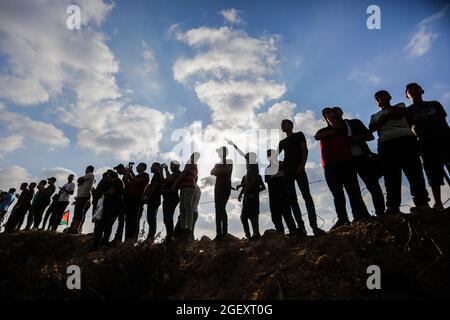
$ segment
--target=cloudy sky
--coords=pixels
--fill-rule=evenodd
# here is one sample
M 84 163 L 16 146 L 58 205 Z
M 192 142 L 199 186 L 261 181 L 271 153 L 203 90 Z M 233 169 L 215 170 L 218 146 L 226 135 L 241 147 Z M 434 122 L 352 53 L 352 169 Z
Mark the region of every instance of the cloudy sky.
M 296 129 L 306 132 L 310 149 L 308 172 L 311 182 L 323 179 L 318 146 L 310 137 L 323 125 L 319 116 L 322 107 L 340 105 L 349 116 L 357 117 L 367 123 L 371 114 L 377 111 L 372 94 L 379 89 L 389 89 L 395 102 L 405 101 L 404 87 L 407 82 L 419 82 L 426 90 L 426 99 L 442 101 L 447 110 L 450 103 L 449 44 L 450 10 L 448 1 L 381 1 L 375 3 L 381 8 L 381 30 L 369 30 L 366 25 L 368 7 L 374 1 L 210 1 L 167 1 L 35 0 L 1 0 L 0 5 L 0 188 L 5 189 L 27 181 L 56 176 L 60 185 L 70 171 L 80 176 L 87 165 L 93 164 L 100 172 L 121 162 L 184 160 L 191 147 L 203 152 L 200 170 L 203 193 L 198 234 L 214 234 L 213 207 L 211 203 L 212 179 L 207 176 L 216 159 L 215 148 L 226 143 L 225 138 L 234 139 L 244 150 L 259 152 L 262 170 L 266 163 L 264 156 L 266 148 L 277 146 L 280 135 L 278 128 L 281 119 L 292 118 Z M 334 218 L 332 200 L 325 184 L 320 181 L 311 185 L 318 212 L 328 229 Z M 81 8 L 81 29 L 67 29 L 67 7 L 74 4 Z M 239 218 L 240 204 L 233 199 L 229 205 L 232 233 L 242 234 Z M 266 202 L 263 194 L 261 222 L 263 228 L 271 227 Z M 238 182 L 244 172 L 243 165 L 236 165 L 233 179 Z M 364 192 L 370 209 L 370 196 Z M 405 193 L 404 204 L 411 204 Z M 229 154 L 237 162 L 237 155 Z

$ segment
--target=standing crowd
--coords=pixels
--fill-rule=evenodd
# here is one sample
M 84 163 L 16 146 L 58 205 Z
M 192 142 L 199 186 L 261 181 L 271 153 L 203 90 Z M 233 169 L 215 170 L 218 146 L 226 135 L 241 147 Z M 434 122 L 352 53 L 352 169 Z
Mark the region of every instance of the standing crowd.
M 381 111 L 372 115 L 368 126 L 358 119 L 343 119 L 344 113 L 340 107 L 330 107 L 322 109 L 322 116 L 326 125 L 315 134 L 314 138 L 320 142 L 321 159 L 326 182 L 333 197 L 337 218 L 334 228 L 350 223 L 344 190 L 348 196 L 354 222 L 371 216 L 362 197 L 358 179 L 358 175 L 370 192 L 376 216 L 401 214 L 402 171 L 409 182 L 410 192 L 416 208 L 428 208 L 430 199 L 426 187 L 424 170 L 434 198 L 433 210 L 444 211 L 440 188 L 448 177 L 444 169 L 450 167 L 450 129 L 446 120 L 446 112 L 438 101 L 423 101 L 424 90 L 416 83 L 406 85 L 406 96 L 412 103 L 408 108 L 402 103 L 392 105 L 390 93 L 384 90 L 376 92 L 374 98 Z M 178 161 L 172 161 L 169 166 L 155 162 L 150 166 L 151 180 L 145 163 L 125 165 L 121 164 L 103 173 L 102 178 L 95 186 L 94 166 L 87 166 L 84 176 L 78 178 L 76 188 L 73 174 L 69 175 L 65 184 L 56 192 L 56 178 L 52 177 L 37 183 L 22 183 L 19 195 L 14 188 L 0 194 L 0 224 L 4 220 L 9 207 L 17 200 L 4 226 L 6 232 L 20 231 L 25 221 L 25 230 L 36 229 L 56 230 L 76 189 L 74 215 L 71 224 L 64 232 L 81 234 L 87 211 L 92 208 L 95 225 L 93 249 L 109 244 L 114 223 L 119 221 L 113 242 L 137 241 L 140 221 L 146 204 L 148 228 L 147 242 L 155 241 L 158 210 L 162 204 L 163 221 L 166 229 L 166 244 L 178 237 L 187 241 L 193 238 L 201 192 L 198 182 L 198 161 L 201 155 L 194 151 L 181 172 Z M 252 241 L 261 237 L 259 228 L 260 192 L 268 188 L 271 217 L 276 230 L 281 233 L 285 232 L 284 223 L 291 234 L 306 235 L 306 230 L 296 192 L 297 184 L 305 203 L 310 227 L 316 236 L 325 233 L 318 226 L 315 205 L 310 191 L 308 177 L 305 169 L 308 153 L 305 135 L 300 131 L 294 133 L 294 123 L 286 118 L 281 123 L 281 129 L 287 136 L 279 142 L 278 149 L 267 149 L 268 166 L 262 179 L 256 154 L 252 152 L 245 153 L 231 141 L 227 141 L 246 161 L 246 173 L 235 190 L 239 191 L 238 201 L 242 201 L 241 220 L 246 237 Z M 222 146 L 216 150 L 220 161 L 211 169 L 211 175 L 215 177 L 214 196 L 216 228 L 216 240 L 222 240 L 228 233 L 228 217 L 226 207 L 233 188 L 232 184 L 233 162 L 227 158 L 229 148 Z M 367 142 L 375 139 L 374 132 L 378 134 L 378 153 L 372 152 Z M 384 176 L 386 200 L 378 181 Z M 175 212 L 179 205 L 178 221 L 174 221 Z M 279 153 L 284 153 L 284 161 L 278 161 Z

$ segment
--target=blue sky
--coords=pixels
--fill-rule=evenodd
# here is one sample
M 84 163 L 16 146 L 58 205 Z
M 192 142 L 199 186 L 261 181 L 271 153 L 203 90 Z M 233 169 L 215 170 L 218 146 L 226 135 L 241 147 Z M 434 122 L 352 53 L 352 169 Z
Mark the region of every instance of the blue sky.
M 52 1 L 32 2 L 11 0 L 0 3 L 0 90 L 0 188 L 6 188 L 23 180 L 42 178 L 50 174 L 64 177 L 70 170 L 79 175 L 89 163 L 103 169 L 128 160 L 151 162 L 155 160 L 168 161 L 173 156 L 170 136 L 176 129 L 192 127 L 199 120 L 205 130 L 233 130 L 231 137 L 251 149 L 242 137 L 246 129 L 277 129 L 281 118 L 290 117 L 295 120 L 296 129 L 304 131 L 309 138 L 322 125 L 319 115 L 322 107 L 341 105 L 347 114 L 361 118 L 365 123 L 377 109 L 372 94 L 379 89 L 389 89 L 395 102 L 405 101 L 404 87 L 407 82 L 419 82 L 426 90 L 425 99 L 441 101 L 447 110 L 450 104 L 449 43 L 450 11 L 448 1 L 244 1 Z M 67 30 L 65 23 L 68 16 L 65 10 L 72 3 L 81 7 L 82 23 L 81 30 Z M 381 10 L 381 30 L 369 30 L 366 26 L 367 6 L 377 4 Z M 310 157 L 311 175 L 320 178 L 318 146 L 311 143 Z M 200 172 L 205 179 L 215 159 L 213 154 Z M 213 138 L 210 142 L 215 146 L 225 141 Z M 241 169 L 236 171 L 236 179 L 240 178 Z M 214 149 L 205 147 L 206 154 Z

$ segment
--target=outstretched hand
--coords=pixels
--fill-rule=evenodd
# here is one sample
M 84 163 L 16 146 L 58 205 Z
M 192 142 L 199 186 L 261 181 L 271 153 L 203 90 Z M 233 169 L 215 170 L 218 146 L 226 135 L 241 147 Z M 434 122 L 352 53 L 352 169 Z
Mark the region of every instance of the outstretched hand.
M 235 145 L 233 141 L 225 138 L 225 139 L 229 145 L 235 146 L 233 145 Z

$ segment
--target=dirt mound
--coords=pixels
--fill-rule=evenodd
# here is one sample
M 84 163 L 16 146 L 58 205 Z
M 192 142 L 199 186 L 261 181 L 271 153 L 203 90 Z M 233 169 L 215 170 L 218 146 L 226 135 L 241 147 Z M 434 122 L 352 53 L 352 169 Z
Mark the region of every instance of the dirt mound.
M 450 212 L 438 213 L 429 210 L 415 214 L 370 218 L 338 229 L 318 237 L 294 237 L 282 236 L 271 230 L 267 231 L 260 240 L 251 242 L 230 236 L 223 241 L 215 242 L 206 237 L 189 243 L 176 241 L 167 246 L 162 244 L 135 246 L 129 243 L 91 253 L 92 236 L 44 232 L 22 232 L 14 234 L 0 234 L 0 299 L 76 299 L 80 298 L 95 299 L 127 298 L 136 299 L 363 299 L 448 298 L 450 287 Z M 66 283 L 68 265 L 78 265 L 81 269 L 81 290 L 67 290 Z M 381 290 L 368 290 L 366 283 L 368 277 L 367 268 L 371 265 L 378 265 L 381 271 Z

